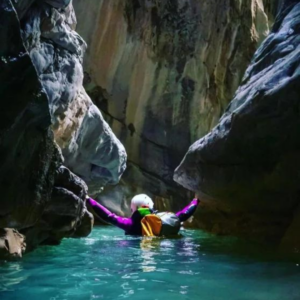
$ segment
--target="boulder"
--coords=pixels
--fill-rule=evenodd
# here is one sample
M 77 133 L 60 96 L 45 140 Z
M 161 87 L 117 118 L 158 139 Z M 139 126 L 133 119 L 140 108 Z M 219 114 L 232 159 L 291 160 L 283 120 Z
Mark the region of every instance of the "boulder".
M 26 248 L 25 237 L 16 230 L 15 229 L 7 228 L 0 228 L 0 259 L 12 259 L 21 258 Z
M 93 214 L 86 209 L 85 210 L 83 216 L 80 220 L 80 221 L 79 225 L 78 223 L 76 229 L 72 236 L 73 237 L 85 237 L 89 235 L 93 227 L 94 223 L 94 219 Z
M 56 173 L 55 179 L 50 200 L 46 204 L 43 209 L 41 216 L 37 223 L 29 228 L 26 228 L 21 231 L 26 235 L 27 246 L 27 250 L 31 250 L 40 244 L 59 244 L 62 238 L 67 237 L 81 237 L 89 235 L 93 227 L 93 216 L 88 212 L 85 204 L 85 200 L 87 193 L 87 187 L 84 181 L 74 174 L 64 166 L 61 166 Z
M 63 237 L 77 237 L 90 234 L 93 224 L 93 217 L 87 211 L 85 203 L 88 188 L 84 181 L 63 165 L 63 161 L 81 174 L 80 169 L 91 170 L 81 175 L 88 180 L 92 179 L 98 189 L 107 182 L 117 182 L 125 167 L 126 155 L 124 148 L 115 137 L 99 112 L 85 93 L 82 87 L 82 70 L 81 63 L 86 44 L 74 30 L 76 20 L 72 6 L 68 1 L 15 1 L 13 6 L 11 1 L 0 1 L 0 79 L 1 83 L 0 92 L 3 108 L 0 112 L 0 179 L 1 191 L 0 228 L 14 228 L 26 237 L 26 251 L 30 251 L 40 244 L 58 244 Z M 58 10 L 54 3 L 63 3 Z M 4 248 L 9 249 L 4 241 Z M 89 147 L 91 135 L 93 139 Z M 20 255 L 21 251 L 13 251 Z
M 55 186 L 58 187 L 62 187 L 67 190 L 78 196 L 79 198 L 84 199 L 85 199 L 87 194 L 88 188 L 85 182 L 80 178 L 73 173 L 67 168 L 65 166 L 61 166 L 57 169 L 55 179 Z
M 126 167 L 126 151 L 104 120 L 99 110 L 93 103 L 82 86 L 83 77 L 82 63 L 87 44 L 75 30 L 76 19 L 72 4 L 67 1 L 38 1 L 32 5 L 22 19 L 23 29 L 23 38 L 42 85 L 48 97 L 53 131 L 56 142 L 61 148 L 64 159 L 64 164 L 87 182 L 91 194 L 97 194 L 103 185 L 110 184 L 116 184 L 119 180 Z M 62 5 L 63 9 L 58 9 L 58 5 Z
M 299 45 L 300 37 L 300 3 L 296 1 L 287 1 L 278 17 L 270 34 L 256 52 L 252 61 L 246 72 L 242 82 L 233 99 L 216 127 L 207 135 L 192 145 L 175 173 L 174 179 L 183 186 L 199 193 L 204 197 L 214 200 L 215 207 L 223 212 L 223 219 L 221 228 L 229 233 L 247 233 L 254 236 L 259 235 L 263 230 L 265 239 L 271 238 L 274 242 L 279 242 L 293 219 L 294 211 L 300 204 L 299 196 L 300 164 L 299 156 L 300 152 L 299 136 L 300 132 L 299 106 L 300 80 L 300 49 Z

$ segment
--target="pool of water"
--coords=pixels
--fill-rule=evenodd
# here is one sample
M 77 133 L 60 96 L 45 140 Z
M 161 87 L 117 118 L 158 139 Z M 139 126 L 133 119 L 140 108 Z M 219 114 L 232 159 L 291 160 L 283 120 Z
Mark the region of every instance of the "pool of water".
M 198 230 L 183 230 L 183 238 L 173 239 L 145 239 L 126 236 L 118 229 L 111 227 L 94 228 L 92 235 L 83 239 L 65 239 L 60 246 L 52 247 L 48 246 L 42 247 L 24 257 L 20 262 L 0 262 L 0 300 L 13 299 L 38 300 L 53 299 L 104 299 L 173 300 L 193 299 L 210 300 L 300 300 L 300 258 L 296 256 L 287 258 L 275 254 L 272 249 L 262 248 L 233 238 L 217 237 Z

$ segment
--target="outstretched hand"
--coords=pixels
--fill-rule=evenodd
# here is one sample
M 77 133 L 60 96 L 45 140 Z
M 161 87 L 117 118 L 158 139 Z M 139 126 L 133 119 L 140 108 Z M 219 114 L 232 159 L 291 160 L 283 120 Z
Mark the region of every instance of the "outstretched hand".
M 198 204 L 200 203 L 200 199 L 197 197 L 198 198 L 193 199 L 197 201 L 197 205 Z

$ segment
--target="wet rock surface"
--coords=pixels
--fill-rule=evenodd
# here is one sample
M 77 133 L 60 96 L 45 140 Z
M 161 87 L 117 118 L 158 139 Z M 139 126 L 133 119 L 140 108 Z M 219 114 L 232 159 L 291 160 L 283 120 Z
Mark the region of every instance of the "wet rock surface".
M 97 108 L 91 101 L 82 87 L 83 72 L 81 64 L 86 45 L 82 38 L 75 31 L 76 19 L 71 1 L 18 1 L 0 0 L 0 97 L 4 108 L 0 113 L 0 179 L 1 191 L 0 228 L 14 228 L 26 237 L 26 251 L 30 251 L 40 244 L 58 244 L 62 238 L 87 236 L 93 227 L 93 216 L 86 210 L 85 201 L 88 188 L 83 179 L 89 184 L 94 184 L 97 189 L 108 183 L 116 183 L 125 168 L 126 154 L 124 148 L 114 135 Z
M 56 170 L 61 162 L 61 158 L 53 142 L 53 135 L 50 129 L 51 121 L 48 106 L 48 101 L 39 81 L 29 56 L 24 47 L 20 34 L 19 22 L 15 10 L 9 1 L 0 1 L 0 24 L 1 28 L 0 33 L 2 42 L 0 46 L 0 78 L 1 84 L 0 97 L 5 108 L 0 111 L 0 153 L 1 167 L 0 171 L 1 193 L 0 227 L 22 228 L 33 225 L 38 220 L 43 206 L 49 201 L 54 180 Z
M 23 253 L 24 253 L 26 248 L 25 237 L 16 230 L 15 229 L 5 228 L 4 229 L 0 228 L 0 259 L 14 259 L 21 258 Z
M 138 169 L 139 177 L 126 171 L 122 187 L 126 190 L 126 194 L 121 195 L 119 187 L 107 191 L 117 203 L 122 201 L 124 207 L 137 190 L 142 190 L 152 196 L 172 201 L 189 201 L 190 195 L 183 189 L 173 182 L 173 173 L 192 142 L 207 133 L 217 122 L 238 86 L 245 70 L 258 45 L 268 33 L 268 20 L 261 1 L 222 1 L 222 6 L 216 1 L 187 1 L 183 0 L 169 1 L 123 1 L 75 0 L 74 5 L 78 21 L 77 29 L 88 45 L 86 58 L 84 63 L 85 77 L 85 88 L 95 104 L 102 110 L 105 118 L 125 147 L 128 154 L 130 170 Z M 127 178 L 139 178 L 134 183 Z
M 52 123 L 55 139 L 62 151 L 64 158 L 64 164 L 86 181 L 90 188 L 90 193 L 97 194 L 99 189 L 107 184 L 116 184 L 126 167 L 126 153 L 124 147 L 115 136 L 103 118 L 99 110 L 92 102 L 82 86 L 83 77 L 82 62 L 87 45 L 75 30 L 76 24 L 76 17 L 71 1 L 36 1 L 26 13 L 22 19 L 23 38 L 27 49 L 48 97 Z
M 75 30 L 77 22 L 72 2 L 68 0 L 0 0 L 0 97 L 4 104 L 0 114 L 0 177 L 1 193 L 0 228 L 15 228 L 26 237 L 27 252 L 40 244 L 58 244 L 63 237 L 78 237 L 88 235 L 93 225 L 93 216 L 86 210 L 85 199 L 88 187 L 90 195 L 97 196 L 105 185 L 117 183 L 126 167 L 126 153 L 118 138 L 124 143 L 129 155 L 129 167 L 119 185 L 105 189 L 99 198 L 108 207 L 121 214 L 129 214 L 129 201 L 133 194 L 145 192 L 151 196 L 159 210 L 177 210 L 193 196 L 173 180 L 173 172 L 192 142 L 203 136 L 216 124 L 241 81 L 242 76 L 256 48 L 266 36 L 279 6 L 283 9 L 271 33 L 256 53 L 233 100 L 216 127 L 202 139 L 193 145 L 175 174 L 175 180 L 185 187 L 202 195 L 203 200 L 195 222 L 198 226 L 219 234 L 236 234 L 294 247 L 299 240 L 296 233 L 299 226 L 299 141 L 299 58 L 299 1 L 224 1 L 221 5 L 215 1 L 143 1 L 74 0 L 79 19 L 78 31 L 87 41 L 90 48 Z M 86 50 L 88 55 L 84 65 L 85 77 L 82 66 Z M 2 248 L 8 249 L 4 241 Z
M 218 209 L 221 216 L 217 232 L 241 233 L 256 237 L 261 234 L 263 238 L 270 239 L 277 242 L 283 237 L 292 220 L 297 225 L 297 217 L 294 212 L 300 204 L 299 195 L 299 153 L 300 149 L 299 136 L 300 132 L 299 113 L 300 71 L 299 49 L 300 31 L 300 1 L 287 1 L 276 21 L 272 31 L 255 54 L 251 64 L 246 71 L 244 78 L 232 101 L 216 127 L 206 136 L 192 145 L 175 174 L 175 180 L 186 188 L 196 191 L 216 201 L 217 205 L 207 203 L 207 212 L 213 215 L 212 222 L 217 219 Z

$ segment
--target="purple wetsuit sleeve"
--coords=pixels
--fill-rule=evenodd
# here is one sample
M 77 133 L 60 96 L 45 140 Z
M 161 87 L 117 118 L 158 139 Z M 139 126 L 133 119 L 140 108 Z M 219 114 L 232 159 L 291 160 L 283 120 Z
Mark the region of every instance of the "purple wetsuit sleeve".
M 132 219 L 130 218 L 125 218 L 117 215 L 111 212 L 106 208 L 93 199 L 89 198 L 90 199 L 87 199 L 88 204 L 92 207 L 94 211 L 101 219 L 118 227 L 122 229 L 126 232 L 130 230 L 133 224 Z
M 197 199 L 193 199 L 189 205 L 184 208 L 180 211 L 176 213 L 176 216 L 181 220 L 179 221 L 184 222 L 190 218 L 194 213 L 195 212 L 200 201 Z

